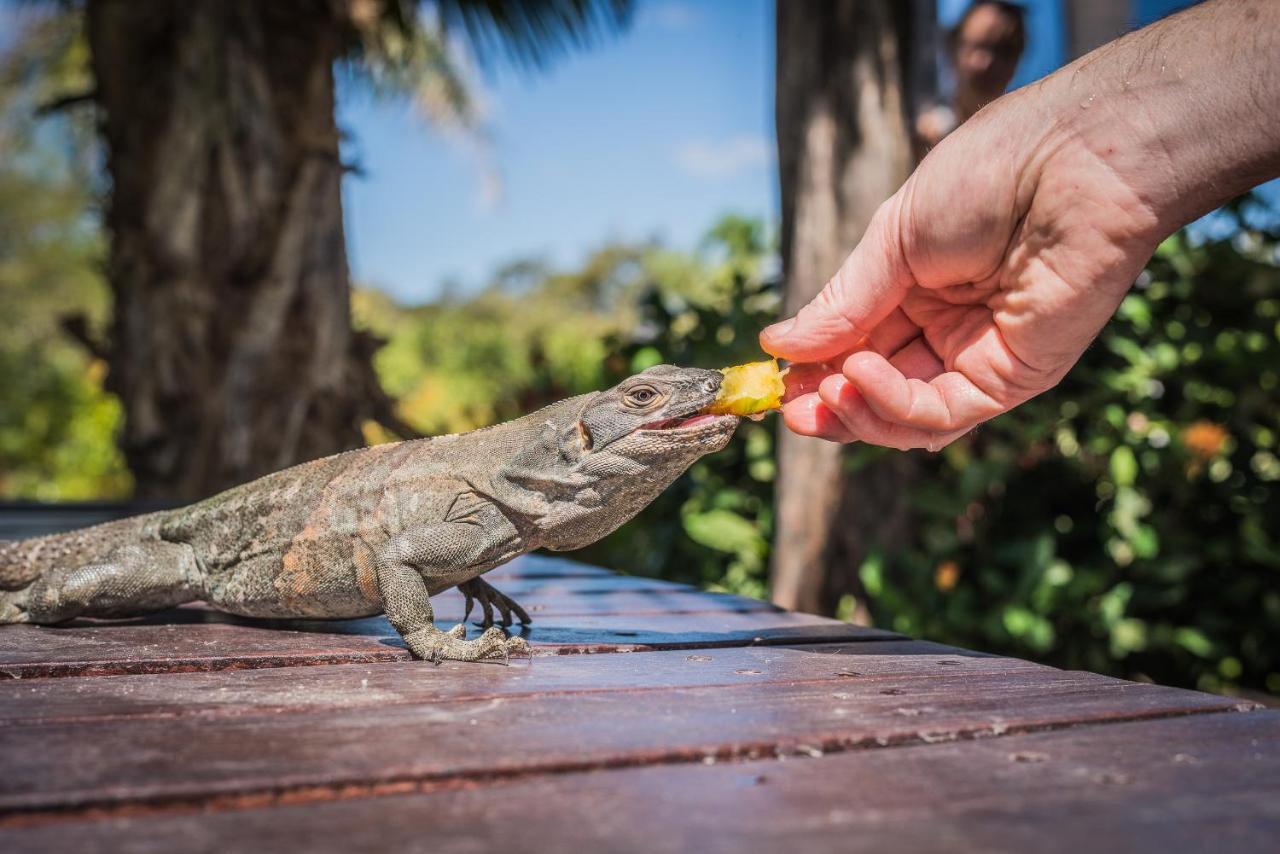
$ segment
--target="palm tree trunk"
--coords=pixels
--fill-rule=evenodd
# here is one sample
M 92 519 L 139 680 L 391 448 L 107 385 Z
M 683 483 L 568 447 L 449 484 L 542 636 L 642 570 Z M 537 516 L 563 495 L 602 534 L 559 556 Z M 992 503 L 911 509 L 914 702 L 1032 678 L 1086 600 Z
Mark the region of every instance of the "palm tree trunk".
M 823 2 L 778 2 L 776 114 L 782 209 L 782 251 L 786 314 L 792 314 L 814 297 L 859 240 L 877 206 L 900 186 L 913 166 L 907 101 L 913 40 L 911 4 L 894 0 L 827 0 Z M 779 443 L 780 476 L 776 490 L 777 524 L 771 571 L 772 600 L 785 607 L 814 612 L 832 612 L 841 592 L 857 590 L 856 570 L 871 546 L 899 537 L 906 521 L 905 484 L 910 475 L 910 457 L 889 454 L 853 474 L 846 473 L 843 448 L 818 440 L 803 438 L 782 430 Z
M 373 387 L 368 342 L 351 331 L 333 71 L 342 35 L 334 4 L 323 0 L 88 0 L 87 20 L 111 189 L 105 220 L 111 237 L 109 277 L 115 300 L 109 381 L 127 413 L 122 445 L 141 498 L 193 499 L 290 464 L 359 445 Z

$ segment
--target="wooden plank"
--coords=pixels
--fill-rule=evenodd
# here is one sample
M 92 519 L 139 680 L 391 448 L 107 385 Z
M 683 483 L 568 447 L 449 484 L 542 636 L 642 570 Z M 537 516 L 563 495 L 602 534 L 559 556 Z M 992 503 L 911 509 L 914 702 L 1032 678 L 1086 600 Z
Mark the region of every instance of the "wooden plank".
M 7 681 L 0 684 L 0 726 L 23 723 L 79 722 L 130 717 L 229 716 L 428 703 L 449 700 L 524 696 L 607 690 L 751 685 L 818 680 L 881 680 L 881 693 L 911 697 L 911 680 L 937 677 L 1052 669 L 1017 659 L 978 655 L 951 647 L 920 641 L 882 641 L 822 646 L 732 648 L 685 656 L 683 663 L 658 652 L 598 657 L 586 663 L 574 656 L 554 656 L 504 667 L 448 662 L 435 666 L 413 661 L 370 665 L 337 665 L 300 672 L 287 668 L 221 672 Z
M 0 626 L 0 679 L 133 673 L 158 673 L 407 660 L 409 655 L 384 617 L 347 621 L 243 620 L 200 606 L 190 606 L 126 622 L 81 620 L 66 627 Z M 525 636 L 540 654 L 775 643 L 835 641 L 895 636 L 890 633 L 855 628 L 813 616 L 788 614 L 764 602 L 729 595 L 702 593 L 688 586 L 652 579 L 626 577 L 556 559 L 528 555 L 503 568 L 509 575 L 496 579 L 501 589 L 525 605 L 535 620 Z M 464 616 L 464 598 L 454 589 L 435 598 L 440 626 L 448 628 Z M 713 612 L 725 615 L 705 622 L 694 616 Z
M 66 627 L 0 626 L 0 679 L 207 671 L 323 664 L 410 660 L 411 656 L 384 617 L 347 621 L 258 621 L 237 619 L 201 608 L 181 608 L 140 620 L 78 624 Z M 776 611 L 740 612 L 727 610 L 697 614 L 569 615 L 558 617 L 542 614 L 522 632 L 539 655 L 626 652 L 642 650 L 838 642 L 901 637 L 889 632 L 855 626 L 815 616 Z M 454 623 L 441 619 L 440 626 L 446 629 Z
M 885 692 L 885 682 L 836 676 L 757 685 L 609 690 L 509 697 L 494 696 L 364 708 L 357 715 L 341 709 L 301 713 L 130 719 L 6 726 L 0 732 L 5 774 L 0 776 L 0 809 L 20 811 L 117 807 L 133 802 L 202 801 L 212 797 L 271 797 L 437 781 L 458 781 L 613 766 L 793 754 L 975 737 L 1047 727 L 1236 708 L 1236 700 L 1211 695 L 1120 681 L 1090 674 L 1038 670 L 937 677 L 897 686 L 903 693 Z M 703 663 L 681 652 L 655 655 L 655 679 L 664 668 L 691 668 Z M 577 659 L 583 668 L 593 670 L 597 661 Z
M 119 623 L 70 627 L 0 626 L 0 680 L 85 675 L 111 675 L 123 673 L 162 673 L 404 660 L 410 657 L 407 650 L 383 643 L 377 636 L 345 635 L 337 625 L 330 631 L 285 631 L 225 622 L 189 623 L 185 621 L 199 619 L 198 612 L 180 610 L 165 613 L 165 624 Z
M 791 850 L 811 852 L 955 851 L 1120 852 L 1273 851 L 1280 834 L 1280 712 L 1221 714 L 1073 729 L 958 743 L 841 753 L 814 759 L 632 768 L 534 777 L 490 785 L 262 808 L 142 814 L 90 822 L 66 821 L 0 834 L 0 846 L 10 852 L 43 851 L 222 852 L 233 850 L 336 852 L 373 851 L 475 852 L 510 847 L 552 852 L 619 851 L 752 853 Z
M 555 618 L 566 616 L 664 614 L 698 614 L 717 611 L 744 613 L 764 612 L 783 613 L 782 609 L 760 600 L 720 593 L 709 593 L 679 587 L 667 588 L 634 584 L 635 579 L 613 578 L 599 580 L 592 578 L 573 578 L 553 582 L 526 580 L 499 583 L 498 589 L 514 599 L 526 609 L 537 625 L 544 617 Z M 465 599 L 455 588 L 433 598 L 433 605 L 438 620 L 455 622 L 463 618 Z M 479 620 L 479 606 L 472 610 L 471 619 Z

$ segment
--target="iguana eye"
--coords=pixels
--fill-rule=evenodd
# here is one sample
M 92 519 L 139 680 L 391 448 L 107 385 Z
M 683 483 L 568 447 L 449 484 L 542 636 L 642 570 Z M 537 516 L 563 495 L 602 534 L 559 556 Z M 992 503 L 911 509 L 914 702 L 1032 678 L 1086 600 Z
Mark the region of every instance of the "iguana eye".
M 657 399 L 659 395 L 657 391 L 651 387 L 647 386 L 637 386 L 627 391 L 625 397 L 627 403 L 636 406 L 642 407 L 647 406 Z

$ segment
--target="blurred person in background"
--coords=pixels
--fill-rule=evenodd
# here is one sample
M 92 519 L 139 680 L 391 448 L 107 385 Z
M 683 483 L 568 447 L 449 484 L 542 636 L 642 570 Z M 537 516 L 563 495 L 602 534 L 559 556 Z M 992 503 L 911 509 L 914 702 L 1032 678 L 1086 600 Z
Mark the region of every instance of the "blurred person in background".
M 1026 31 L 1023 7 L 1001 0 L 975 0 L 947 36 L 947 57 L 952 69 L 954 85 L 950 104 L 937 104 L 925 110 L 917 117 L 915 129 L 920 157 L 984 106 L 1003 95 L 1013 77 L 1026 45 Z

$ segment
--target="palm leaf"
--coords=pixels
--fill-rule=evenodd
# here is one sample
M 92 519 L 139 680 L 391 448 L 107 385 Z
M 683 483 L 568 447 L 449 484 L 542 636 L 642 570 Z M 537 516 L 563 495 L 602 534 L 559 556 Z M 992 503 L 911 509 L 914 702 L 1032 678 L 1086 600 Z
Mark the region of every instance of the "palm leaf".
M 479 61 L 486 62 L 501 54 L 517 65 L 528 67 L 542 67 L 568 50 L 589 46 L 622 29 L 630 22 L 633 0 L 478 0 L 437 0 L 433 4 L 446 31 L 462 31 Z

